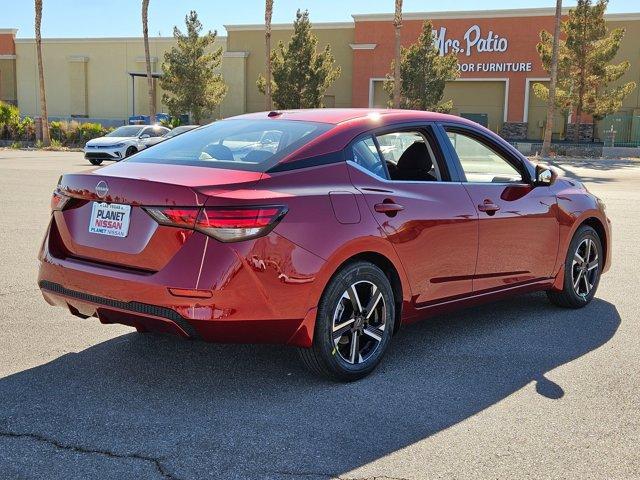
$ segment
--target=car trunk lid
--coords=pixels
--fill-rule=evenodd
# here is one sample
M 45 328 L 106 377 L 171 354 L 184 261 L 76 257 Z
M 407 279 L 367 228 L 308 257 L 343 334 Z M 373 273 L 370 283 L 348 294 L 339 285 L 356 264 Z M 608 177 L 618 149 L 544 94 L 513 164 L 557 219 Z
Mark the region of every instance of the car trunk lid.
M 160 206 L 189 207 L 202 207 L 209 197 L 199 191 L 204 189 L 208 193 L 251 189 L 260 178 L 261 173 L 203 167 L 183 166 L 127 162 L 88 172 L 64 175 L 60 181 L 59 192 L 72 198 L 62 211 L 54 211 L 53 235 L 59 243 L 57 250 L 72 258 L 150 272 L 158 271 L 187 243 L 193 234 L 193 230 L 160 225 L 145 211 L 144 207 Z

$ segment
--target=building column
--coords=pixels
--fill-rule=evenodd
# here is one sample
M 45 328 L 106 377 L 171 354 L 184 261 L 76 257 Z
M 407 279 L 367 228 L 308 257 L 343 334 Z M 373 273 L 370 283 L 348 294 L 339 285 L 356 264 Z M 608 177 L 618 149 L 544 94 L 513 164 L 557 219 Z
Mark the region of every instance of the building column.
M 524 100 L 527 86 L 525 76 L 513 76 L 509 78 L 506 110 L 507 111 L 506 120 L 500 133 L 503 138 L 510 140 L 523 140 L 527 138 L 528 128 L 528 123 L 524 117 Z

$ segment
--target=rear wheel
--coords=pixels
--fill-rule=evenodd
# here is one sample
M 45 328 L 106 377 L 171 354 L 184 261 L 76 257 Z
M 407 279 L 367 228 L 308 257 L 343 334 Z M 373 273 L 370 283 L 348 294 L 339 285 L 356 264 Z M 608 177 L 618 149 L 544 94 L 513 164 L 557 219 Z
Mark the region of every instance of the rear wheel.
M 346 266 L 333 277 L 322 296 L 319 305 L 315 328 L 313 346 L 309 349 L 299 349 L 300 356 L 307 367 L 313 372 L 333 380 L 351 381 L 359 379 L 371 373 L 380 361 L 390 342 L 394 328 L 395 314 L 395 306 L 392 288 L 386 275 L 376 266 L 368 262 L 357 262 Z
M 564 282 L 562 291 L 555 291 L 551 290 L 547 292 L 549 300 L 556 305 L 567 308 L 581 308 L 588 304 L 593 298 L 598 287 L 602 268 L 603 256 L 601 240 L 595 230 L 588 226 L 582 226 L 577 231 L 572 240 L 568 250 L 564 268 Z
M 101 159 L 95 159 L 91 158 L 93 159 L 89 159 L 89 162 L 93 165 L 98 166 L 102 164 L 103 160 Z
M 125 158 L 137 153 L 138 150 L 135 147 L 131 146 L 127 148 L 125 152 Z

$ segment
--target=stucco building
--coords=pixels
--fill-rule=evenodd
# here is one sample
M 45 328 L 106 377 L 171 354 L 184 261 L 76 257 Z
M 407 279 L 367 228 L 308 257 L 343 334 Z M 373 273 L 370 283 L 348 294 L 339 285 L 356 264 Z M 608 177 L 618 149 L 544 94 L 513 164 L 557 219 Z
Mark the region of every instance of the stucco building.
M 442 53 L 455 52 L 460 62 L 460 78 L 446 86 L 445 97 L 454 101 L 454 113 L 471 118 L 508 137 L 539 139 L 544 131 L 545 104 L 533 94 L 532 83 L 548 81 L 548 74 L 542 67 L 536 48 L 540 29 L 552 30 L 554 9 L 537 9 L 424 13 L 405 13 L 402 32 L 403 45 L 407 46 L 416 41 L 425 19 L 432 19 L 438 47 Z M 107 122 L 121 122 L 133 114 L 147 114 L 147 87 L 145 78 L 130 75 L 145 72 L 142 38 L 116 38 L 64 39 L 44 38 L 43 49 L 49 116 L 56 118 L 92 119 Z M 324 98 L 326 107 L 385 107 L 388 100 L 382 87 L 384 78 L 389 71 L 394 49 L 393 14 L 354 15 L 351 22 L 314 24 L 313 29 L 321 45 L 330 44 L 337 63 L 343 72 Z M 256 79 L 264 70 L 264 25 L 226 25 L 227 37 L 218 36 L 216 46 L 224 49 L 221 72 L 230 91 L 214 116 L 222 117 L 264 109 L 264 98 L 257 90 Z M 24 115 L 37 116 L 39 109 L 35 40 L 17 38 L 15 29 L 0 30 L 0 99 L 17 104 Z M 615 61 L 629 60 L 632 66 L 620 81 L 635 81 L 640 85 L 640 13 L 607 14 L 608 27 L 625 27 L 626 35 Z M 626 98 L 622 110 L 600 125 L 596 135 L 601 139 L 611 123 L 621 135 L 633 136 L 636 131 L 640 142 L 640 87 Z M 158 73 L 164 53 L 175 43 L 172 38 L 156 37 L 150 39 L 153 71 Z M 273 25 L 272 45 L 288 40 L 292 32 L 292 25 Z M 556 136 L 563 137 L 565 120 L 560 116 L 555 124 Z

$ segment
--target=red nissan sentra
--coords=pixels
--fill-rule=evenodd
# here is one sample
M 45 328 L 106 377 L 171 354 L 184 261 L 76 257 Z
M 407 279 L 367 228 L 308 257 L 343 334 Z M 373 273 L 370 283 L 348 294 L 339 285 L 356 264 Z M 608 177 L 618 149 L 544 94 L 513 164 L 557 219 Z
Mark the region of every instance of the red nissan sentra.
M 389 346 L 394 333 L 404 325 L 438 312 L 534 290 L 545 290 L 553 303 L 564 307 L 581 308 L 591 301 L 611 258 L 611 227 L 602 202 L 575 180 L 560 178 L 549 168 L 534 165 L 500 137 L 472 122 L 457 117 L 426 112 L 385 110 L 324 109 L 250 114 L 219 121 L 159 144 L 116 164 L 89 172 L 63 175 L 53 195 L 51 222 L 40 253 L 39 285 L 46 300 L 81 318 L 96 317 L 102 322 L 131 325 L 141 332 L 160 332 L 213 342 L 282 343 L 298 347 L 302 360 L 313 371 L 333 379 L 354 380 L 372 372 Z

